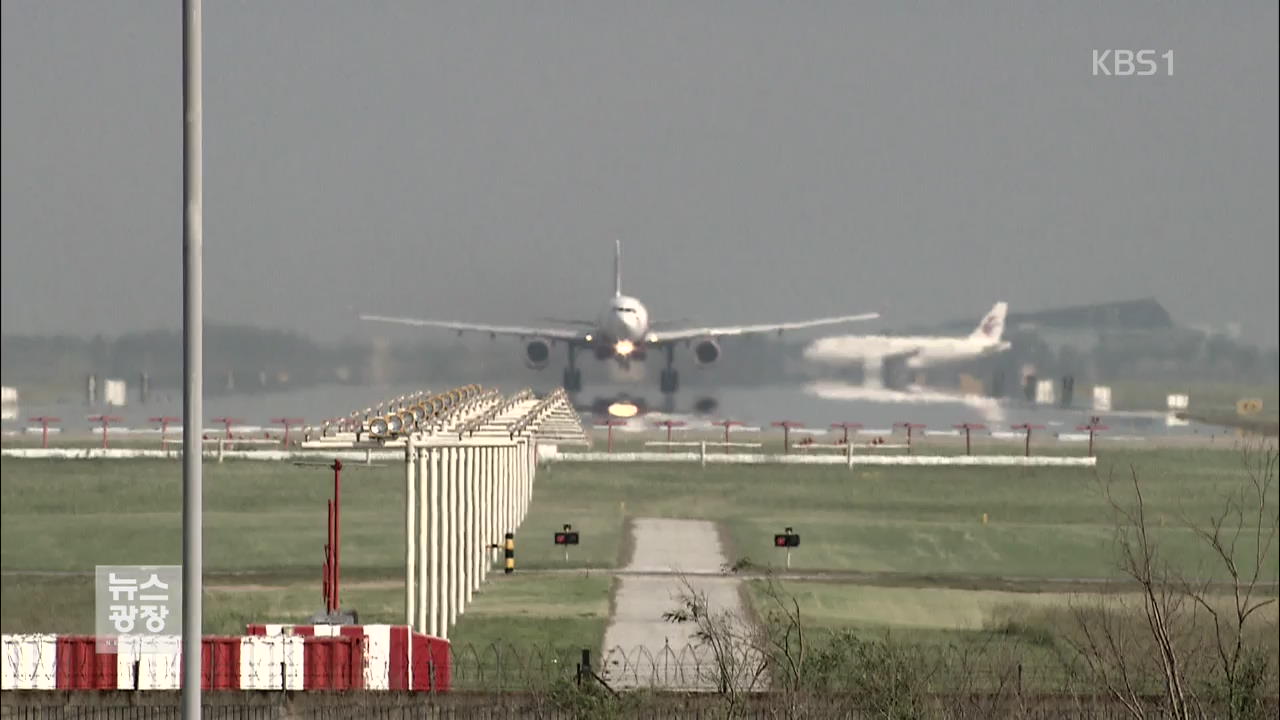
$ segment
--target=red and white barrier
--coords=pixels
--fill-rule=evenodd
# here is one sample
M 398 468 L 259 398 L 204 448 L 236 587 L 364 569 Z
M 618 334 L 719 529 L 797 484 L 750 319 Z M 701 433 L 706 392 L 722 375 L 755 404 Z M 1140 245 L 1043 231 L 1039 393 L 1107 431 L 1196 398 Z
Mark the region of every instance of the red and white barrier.
M 359 636 L 365 639 L 366 655 L 363 680 L 365 689 L 382 690 L 448 691 L 451 681 L 450 650 L 448 640 L 413 632 L 408 625 L 355 625 L 351 626 L 252 624 L 246 629 L 249 636 Z
M 345 690 L 350 689 L 448 691 L 450 683 L 449 646 L 445 640 L 410 632 L 407 626 L 309 626 L 251 625 L 246 636 L 204 637 L 202 652 L 202 685 L 203 689 L 276 690 Z M 42 634 L 6 634 L 0 637 L 3 690 L 36 689 L 61 690 L 84 689 L 115 690 L 180 689 L 182 641 L 176 636 L 163 645 L 143 644 L 142 637 L 122 638 L 112 651 L 99 653 L 95 636 Z

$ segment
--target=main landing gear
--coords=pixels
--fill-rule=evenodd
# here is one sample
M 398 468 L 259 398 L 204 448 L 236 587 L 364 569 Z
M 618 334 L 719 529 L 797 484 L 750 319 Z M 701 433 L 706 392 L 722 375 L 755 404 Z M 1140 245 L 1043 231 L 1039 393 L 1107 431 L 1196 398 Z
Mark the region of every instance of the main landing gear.
M 581 391 L 582 387 L 582 382 L 581 371 L 575 366 L 575 349 L 571 344 L 568 348 L 568 367 L 565 369 L 563 379 L 563 386 L 566 392 L 570 394 L 575 394 Z
M 679 385 L 679 379 L 678 372 L 673 368 L 674 358 L 674 347 L 668 345 L 666 348 L 666 367 L 661 371 L 660 378 L 660 388 L 661 392 L 669 396 L 674 394 L 678 391 Z

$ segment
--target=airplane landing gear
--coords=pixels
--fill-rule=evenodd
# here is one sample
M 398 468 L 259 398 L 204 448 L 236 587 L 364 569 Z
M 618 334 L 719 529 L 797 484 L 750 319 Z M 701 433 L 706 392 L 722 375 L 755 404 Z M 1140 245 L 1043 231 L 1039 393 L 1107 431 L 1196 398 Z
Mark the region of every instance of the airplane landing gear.
M 572 394 L 580 392 L 582 388 L 581 371 L 575 368 L 566 368 L 564 372 L 563 383 L 564 388 L 568 393 Z
M 575 349 L 571 344 L 568 349 L 568 367 L 565 369 L 563 377 L 563 386 L 566 392 L 570 394 L 575 394 L 581 391 L 582 385 L 581 371 L 575 367 Z
M 673 395 L 678 391 L 679 383 L 678 372 L 673 368 L 674 358 L 674 347 L 668 345 L 666 349 L 666 367 L 661 371 L 660 378 L 660 391 L 667 395 Z
M 667 368 L 661 371 L 660 378 L 660 390 L 665 394 L 674 394 L 678 391 L 679 383 L 678 372 L 672 368 Z

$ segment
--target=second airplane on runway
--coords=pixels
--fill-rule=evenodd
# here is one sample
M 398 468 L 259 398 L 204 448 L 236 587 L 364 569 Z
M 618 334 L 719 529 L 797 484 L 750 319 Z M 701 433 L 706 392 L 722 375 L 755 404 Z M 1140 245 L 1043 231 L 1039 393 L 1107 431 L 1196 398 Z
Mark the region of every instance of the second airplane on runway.
M 919 336 L 853 335 L 827 337 L 815 341 L 806 348 L 804 355 L 807 360 L 834 365 L 843 365 L 861 362 L 866 364 L 869 378 L 876 373 L 871 370 L 877 366 L 882 372 L 899 363 L 914 370 L 947 363 L 971 359 L 1005 351 L 1012 345 L 1002 339 L 1007 311 L 1007 303 L 998 301 L 968 337 Z

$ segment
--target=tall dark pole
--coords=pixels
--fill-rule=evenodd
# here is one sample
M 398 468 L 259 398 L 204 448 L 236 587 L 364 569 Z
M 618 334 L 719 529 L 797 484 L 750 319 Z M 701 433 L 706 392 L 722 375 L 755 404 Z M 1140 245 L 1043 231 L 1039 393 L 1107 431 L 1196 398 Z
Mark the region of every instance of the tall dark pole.
M 181 683 L 183 719 L 194 720 L 201 718 L 202 634 L 202 375 L 203 370 L 202 257 L 203 249 L 202 226 L 202 0 L 183 0 L 183 262 L 183 363 L 184 367 L 183 442 L 182 676 Z

